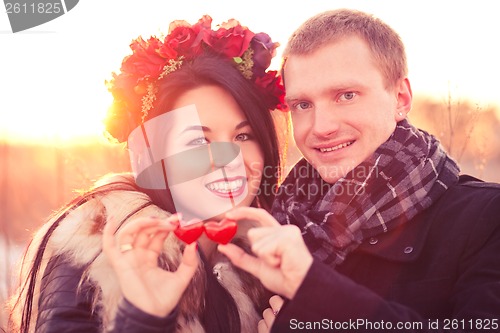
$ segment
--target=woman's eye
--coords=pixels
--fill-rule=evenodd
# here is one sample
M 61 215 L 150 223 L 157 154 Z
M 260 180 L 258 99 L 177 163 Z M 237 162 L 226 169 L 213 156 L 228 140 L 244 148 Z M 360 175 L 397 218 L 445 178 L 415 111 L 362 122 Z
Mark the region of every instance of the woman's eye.
M 339 100 L 344 101 L 349 101 L 353 99 L 357 94 L 354 92 L 347 92 L 343 93 L 340 97 Z
M 236 141 L 246 141 L 252 139 L 252 135 L 248 133 L 241 133 L 239 134 L 235 137 Z
M 205 145 L 209 143 L 207 139 L 204 137 L 200 137 L 190 141 L 188 144 L 189 145 Z

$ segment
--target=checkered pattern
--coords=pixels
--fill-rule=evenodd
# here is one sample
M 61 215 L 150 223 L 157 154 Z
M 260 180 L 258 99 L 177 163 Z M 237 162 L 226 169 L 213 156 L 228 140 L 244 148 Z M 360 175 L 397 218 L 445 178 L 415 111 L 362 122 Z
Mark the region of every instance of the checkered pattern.
M 342 262 L 347 254 L 353 250 L 365 239 L 390 230 L 410 220 L 416 215 L 430 206 L 452 185 L 458 182 L 459 167 L 445 152 L 436 138 L 424 131 L 417 129 L 404 120 L 399 123 L 390 138 L 376 150 L 372 157 L 359 165 L 333 185 L 325 183 L 314 168 L 304 158 L 295 165 L 280 189 L 272 209 L 273 214 L 281 224 L 294 224 L 302 228 L 304 238 L 312 253 L 324 262 L 334 266 Z

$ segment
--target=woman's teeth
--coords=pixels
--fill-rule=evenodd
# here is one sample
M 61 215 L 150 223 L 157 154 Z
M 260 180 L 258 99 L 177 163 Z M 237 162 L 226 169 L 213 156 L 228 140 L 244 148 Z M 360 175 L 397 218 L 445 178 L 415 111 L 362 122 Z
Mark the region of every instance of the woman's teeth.
M 209 190 L 223 193 L 234 192 L 240 189 L 243 185 L 243 179 L 236 179 L 238 180 L 228 181 L 218 181 L 207 184 L 206 186 Z

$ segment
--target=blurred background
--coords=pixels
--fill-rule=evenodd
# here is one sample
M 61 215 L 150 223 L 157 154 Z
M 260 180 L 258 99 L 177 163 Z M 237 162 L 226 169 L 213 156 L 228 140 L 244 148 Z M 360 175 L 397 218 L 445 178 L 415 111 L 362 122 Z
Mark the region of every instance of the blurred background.
M 282 45 L 272 65 L 273 69 L 279 69 L 281 52 L 290 34 L 307 18 L 324 10 L 346 7 L 367 11 L 381 18 L 399 32 L 407 48 L 411 81 L 415 98 L 410 118 L 415 125 L 434 134 L 461 166 L 463 172 L 490 181 L 500 182 L 500 63 L 500 53 L 492 37 L 500 30 L 500 22 L 494 9 L 495 1 L 420 1 L 374 0 L 358 1 L 316 0 L 299 2 L 258 0 L 239 2 L 224 0 L 204 1 L 200 0 L 168 1 L 143 0 L 139 2 L 84 0 L 64 16 L 24 32 L 12 34 L 6 12 L 0 9 L 0 301 L 6 298 L 16 281 L 10 274 L 31 235 L 52 212 L 76 195 L 75 190 L 87 189 L 94 180 L 108 173 L 129 171 L 128 154 L 123 146 L 110 143 L 104 138 L 102 120 L 111 101 L 104 83 L 120 66 L 122 58 L 130 52 L 128 46 L 135 37 L 167 34 L 170 21 L 180 18 L 194 24 L 204 13 L 213 16 L 213 26 L 234 17 L 255 32 L 266 32 Z M 293 164 L 299 156 L 291 142 L 288 163 Z M 0 313 L 0 327 L 5 324 L 5 314 Z

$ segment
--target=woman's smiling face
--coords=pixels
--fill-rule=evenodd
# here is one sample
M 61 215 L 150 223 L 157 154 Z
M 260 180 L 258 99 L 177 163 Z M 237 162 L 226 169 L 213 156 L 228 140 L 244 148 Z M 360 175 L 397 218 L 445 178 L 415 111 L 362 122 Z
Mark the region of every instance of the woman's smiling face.
M 174 114 L 170 117 L 174 124 L 166 138 L 166 156 L 177 156 L 177 160 L 169 158 L 172 162 L 166 166 L 169 185 L 177 211 L 182 213 L 186 221 L 193 218 L 206 219 L 220 219 L 225 212 L 236 206 L 250 206 L 258 192 L 261 180 L 263 167 L 263 155 L 252 129 L 243 112 L 233 97 L 223 89 L 214 85 L 206 85 L 184 92 L 173 105 Z M 183 180 L 178 183 L 180 173 Z

